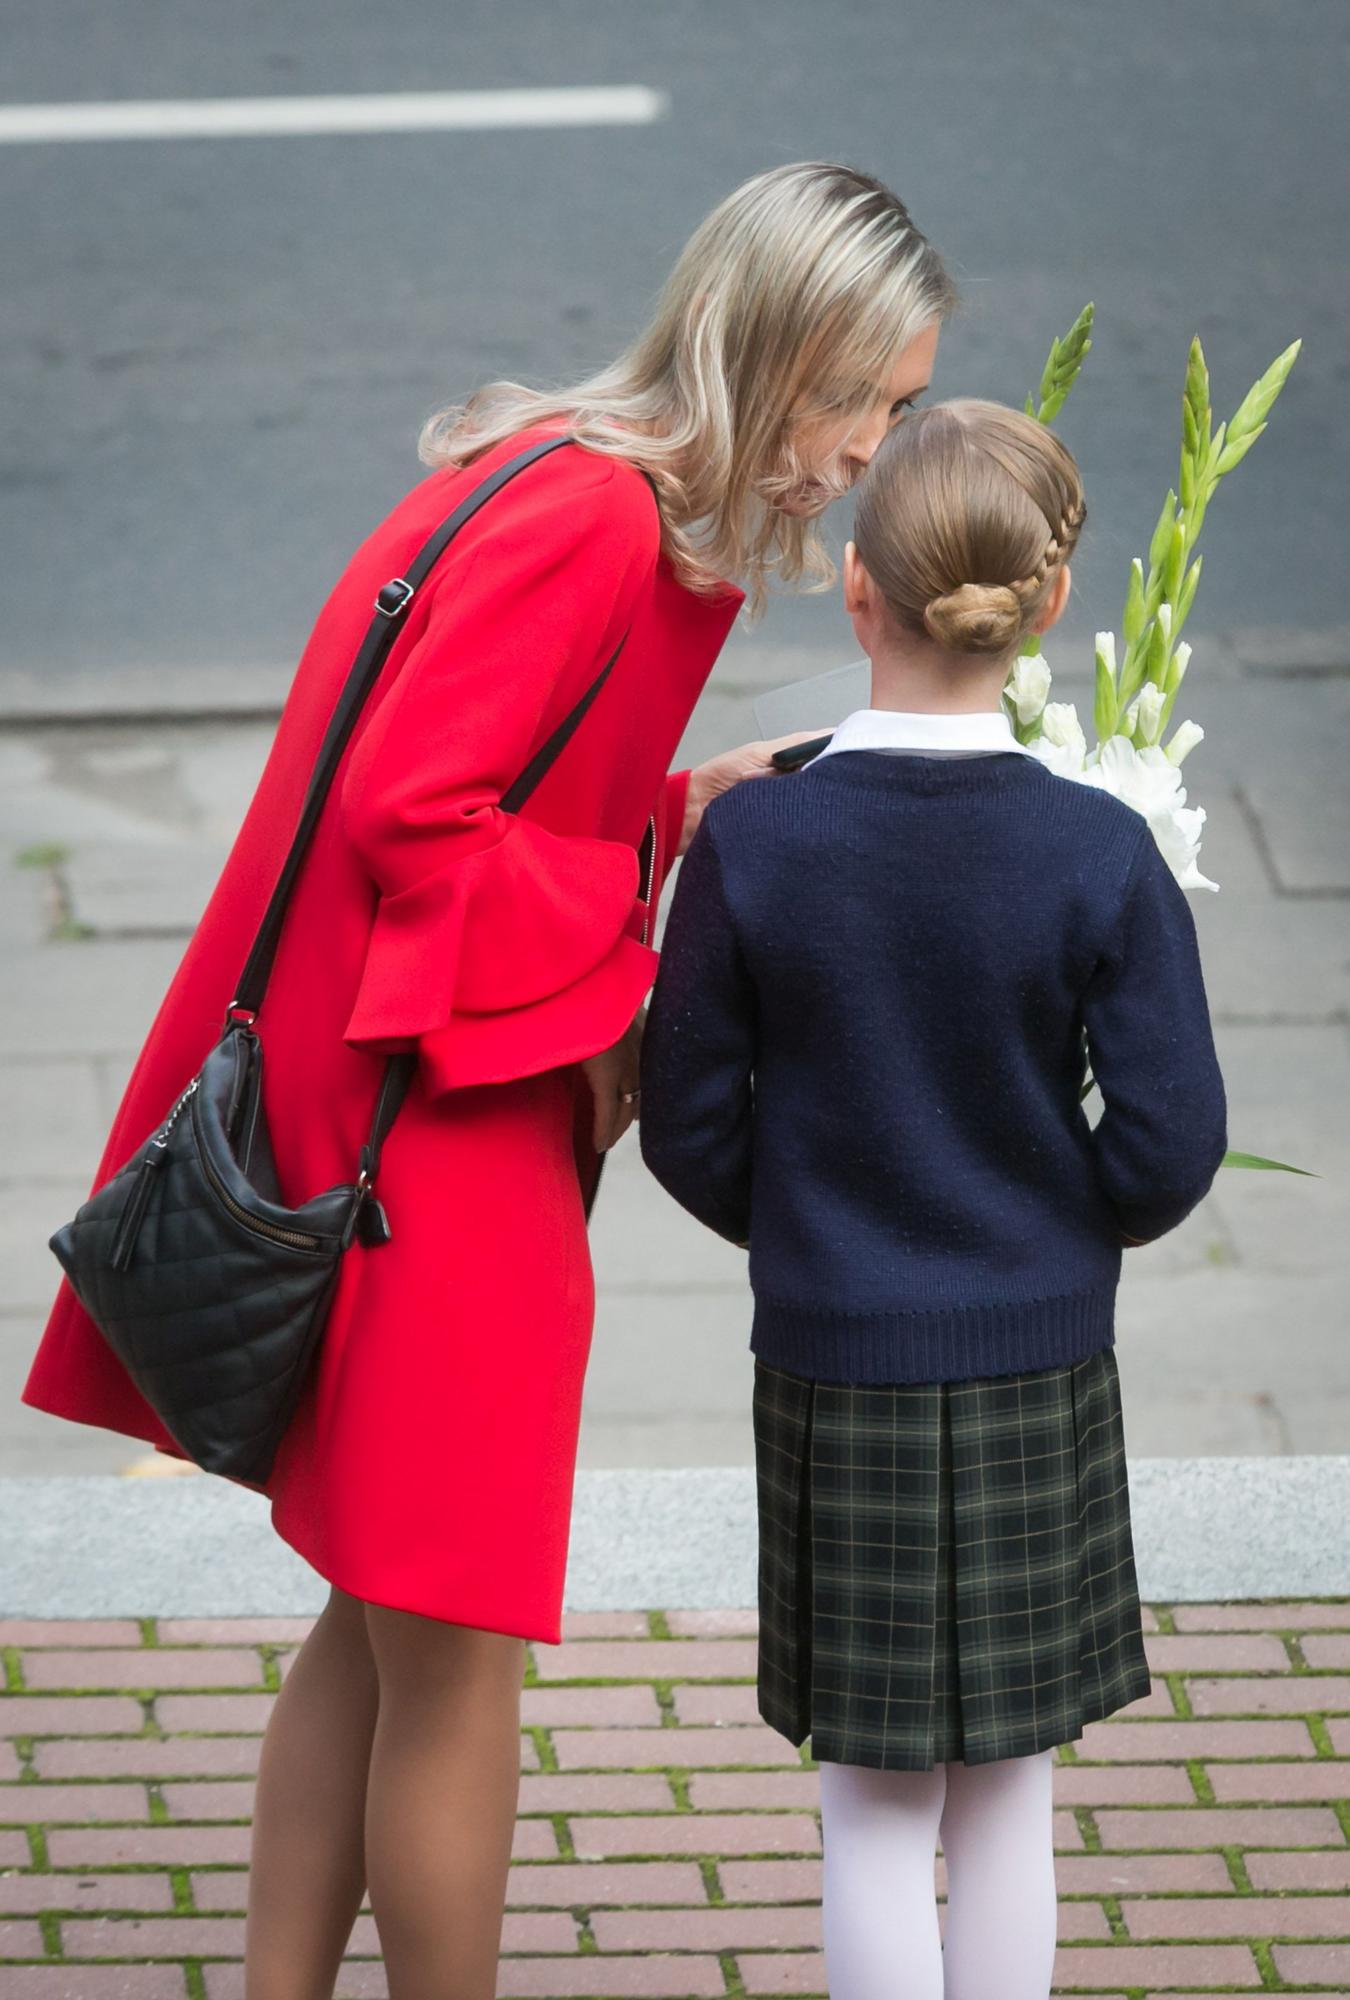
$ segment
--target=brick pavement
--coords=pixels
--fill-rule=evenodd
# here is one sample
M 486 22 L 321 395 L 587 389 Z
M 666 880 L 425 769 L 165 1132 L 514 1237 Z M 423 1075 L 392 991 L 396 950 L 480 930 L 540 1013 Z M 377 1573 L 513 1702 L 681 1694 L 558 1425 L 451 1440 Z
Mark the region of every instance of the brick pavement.
M 690 2000 L 696 1996 L 823 1995 L 818 1913 L 820 1840 L 812 1766 L 756 1719 L 750 1615 L 678 1612 L 576 1615 L 559 1649 L 536 1648 L 524 1698 L 521 1799 L 499 1992 L 516 2000 Z M 1060 1914 L 1055 1990 L 1155 2000 L 1196 1992 L 1350 1994 L 1350 1602 L 1148 1606 L 1145 1619 L 1153 1692 L 1058 1751 L 1055 1828 Z M 261 1730 L 305 1619 L 0 1622 L 7 1722 L 0 1736 L 0 2000 L 241 2000 L 248 1823 Z M 373 1919 L 360 1916 L 337 2000 L 380 2000 L 387 1994 Z

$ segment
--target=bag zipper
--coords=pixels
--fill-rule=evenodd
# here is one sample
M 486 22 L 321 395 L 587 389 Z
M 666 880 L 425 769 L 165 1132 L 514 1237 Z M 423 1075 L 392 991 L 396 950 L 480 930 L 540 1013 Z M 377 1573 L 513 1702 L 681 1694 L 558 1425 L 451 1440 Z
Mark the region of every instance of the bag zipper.
M 287 1229 L 256 1216 L 241 1205 L 228 1191 L 210 1159 L 199 1133 L 197 1152 L 207 1178 L 221 1203 L 236 1220 L 255 1234 L 290 1247 L 318 1252 L 329 1247 L 320 1237 Z
M 656 849 L 656 829 L 655 816 L 651 815 L 648 821 L 643 843 L 647 856 L 644 879 L 641 885 L 641 899 L 644 903 L 645 913 L 639 941 L 647 945 L 651 921 L 651 897 L 654 880 Z

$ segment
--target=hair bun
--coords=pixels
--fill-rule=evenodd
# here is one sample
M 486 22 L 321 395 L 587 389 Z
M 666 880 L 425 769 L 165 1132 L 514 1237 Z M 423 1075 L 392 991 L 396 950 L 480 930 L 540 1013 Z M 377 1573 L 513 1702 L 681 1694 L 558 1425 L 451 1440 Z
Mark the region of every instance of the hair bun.
M 924 626 L 931 637 L 945 648 L 954 651 L 981 654 L 996 654 L 1007 650 L 1020 635 L 1024 605 L 1010 586 L 967 583 L 929 602 L 924 611 Z

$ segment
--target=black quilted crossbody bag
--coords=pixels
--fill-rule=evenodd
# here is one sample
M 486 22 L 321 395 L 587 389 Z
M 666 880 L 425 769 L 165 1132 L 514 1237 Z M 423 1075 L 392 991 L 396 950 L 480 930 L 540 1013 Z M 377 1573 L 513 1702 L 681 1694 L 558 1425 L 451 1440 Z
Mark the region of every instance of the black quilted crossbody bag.
M 415 1055 L 388 1057 L 356 1177 L 289 1208 L 282 1200 L 261 1100 L 262 1046 L 256 1028 L 288 903 L 338 764 L 416 591 L 459 529 L 510 479 L 570 439 L 557 436 L 521 452 L 497 469 L 435 530 L 406 571 L 379 589 L 374 616 L 343 688 L 315 762 L 295 834 L 227 1012 L 221 1038 L 153 1134 L 49 1241 L 83 1306 L 179 1447 L 204 1470 L 256 1483 L 266 1481 L 322 1332 L 344 1252 L 356 1241 L 375 1247 L 390 1240 L 390 1225 L 374 1190 L 380 1154 L 416 1070 Z M 622 639 L 600 674 L 500 800 L 503 810 L 517 811 L 550 768 L 604 684 L 624 644 Z

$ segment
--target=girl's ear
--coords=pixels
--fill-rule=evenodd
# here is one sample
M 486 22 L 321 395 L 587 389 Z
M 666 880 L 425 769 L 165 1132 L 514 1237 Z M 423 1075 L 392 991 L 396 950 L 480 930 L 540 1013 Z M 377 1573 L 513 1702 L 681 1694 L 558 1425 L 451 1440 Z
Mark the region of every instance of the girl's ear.
M 845 607 L 851 616 L 865 613 L 868 608 L 868 576 L 858 556 L 855 543 L 850 540 L 845 545 L 843 564 L 843 586 Z
M 1061 618 L 1069 600 L 1071 589 L 1071 567 L 1066 563 L 1058 573 L 1040 612 L 1032 622 L 1031 629 L 1042 634 L 1051 629 Z

